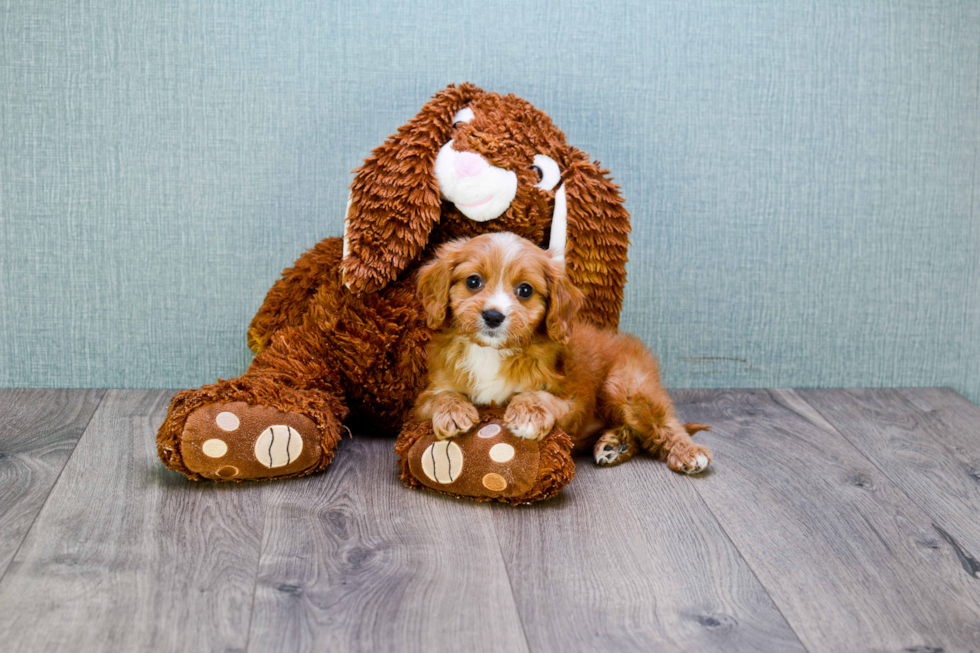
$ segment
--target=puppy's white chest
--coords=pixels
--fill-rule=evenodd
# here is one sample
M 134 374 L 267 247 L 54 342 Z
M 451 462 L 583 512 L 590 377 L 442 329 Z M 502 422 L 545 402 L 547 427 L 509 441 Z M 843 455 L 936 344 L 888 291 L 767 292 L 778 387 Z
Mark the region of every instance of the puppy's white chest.
M 471 401 L 476 404 L 488 404 L 492 402 L 503 404 L 513 396 L 518 390 L 503 371 L 503 359 L 510 354 L 510 350 L 501 350 L 474 344 L 469 344 L 461 365 L 468 375 L 470 380 L 470 386 L 467 393 Z

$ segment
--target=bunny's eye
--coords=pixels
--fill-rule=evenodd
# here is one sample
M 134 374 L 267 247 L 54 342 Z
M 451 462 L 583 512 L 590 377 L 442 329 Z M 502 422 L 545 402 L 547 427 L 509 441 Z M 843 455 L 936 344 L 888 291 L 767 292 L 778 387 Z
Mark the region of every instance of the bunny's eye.
M 469 107 L 465 107 L 456 113 L 453 119 L 453 127 L 456 128 L 462 123 L 470 122 L 474 117 L 474 113 Z
M 542 154 L 536 154 L 533 159 L 533 164 L 530 169 L 539 175 L 539 182 L 533 186 L 548 191 L 555 188 L 561 179 L 561 173 L 557 163 L 549 156 Z
M 472 290 L 476 290 L 481 287 L 483 282 L 479 275 L 470 275 L 466 280 L 466 287 Z

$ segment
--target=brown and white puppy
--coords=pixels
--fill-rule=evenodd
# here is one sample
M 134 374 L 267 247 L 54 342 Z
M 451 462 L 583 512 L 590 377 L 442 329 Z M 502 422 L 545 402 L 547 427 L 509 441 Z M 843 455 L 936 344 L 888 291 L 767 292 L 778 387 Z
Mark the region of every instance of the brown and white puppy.
M 611 329 L 600 329 L 575 317 L 584 297 L 565 274 L 561 260 L 527 240 L 506 232 L 448 242 L 439 248 L 434 259 L 419 270 L 418 286 L 430 327 L 438 330 L 428 350 L 429 385 L 415 403 L 416 418 L 431 419 L 437 437 L 445 439 L 467 431 L 480 420 L 474 404 L 507 405 L 504 421 L 515 435 L 536 440 L 545 436 L 557 423 L 569 434 L 579 451 L 592 444 L 596 463 L 609 466 L 626 461 L 639 447 L 666 460 L 671 470 L 698 474 L 711 463 L 711 451 L 693 442 L 689 433 L 706 427 L 681 424 L 661 383 L 656 360 L 637 338 Z

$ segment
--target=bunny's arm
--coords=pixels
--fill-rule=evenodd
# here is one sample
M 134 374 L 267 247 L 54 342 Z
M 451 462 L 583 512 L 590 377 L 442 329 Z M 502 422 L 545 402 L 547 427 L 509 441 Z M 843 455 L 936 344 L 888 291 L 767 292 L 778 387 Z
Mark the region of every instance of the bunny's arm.
M 325 286 L 338 290 L 342 284 L 340 280 L 340 265 L 342 253 L 342 238 L 327 238 L 322 240 L 313 248 L 304 252 L 292 267 L 286 269 L 268 292 L 263 303 L 250 324 L 248 331 L 248 345 L 253 352 L 260 353 L 267 347 L 273 334 L 283 328 L 300 325 L 313 297 Z

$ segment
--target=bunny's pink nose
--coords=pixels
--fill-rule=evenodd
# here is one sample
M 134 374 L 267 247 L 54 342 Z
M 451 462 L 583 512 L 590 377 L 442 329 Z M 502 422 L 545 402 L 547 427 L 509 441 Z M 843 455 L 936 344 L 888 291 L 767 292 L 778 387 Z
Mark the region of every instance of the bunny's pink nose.
M 475 176 L 481 173 L 490 166 L 480 155 L 469 152 L 461 152 L 456 155 L 454 166 L 457 176 L 460 178 Z

